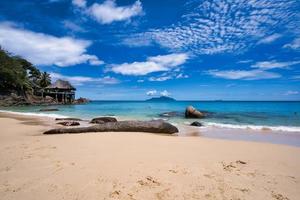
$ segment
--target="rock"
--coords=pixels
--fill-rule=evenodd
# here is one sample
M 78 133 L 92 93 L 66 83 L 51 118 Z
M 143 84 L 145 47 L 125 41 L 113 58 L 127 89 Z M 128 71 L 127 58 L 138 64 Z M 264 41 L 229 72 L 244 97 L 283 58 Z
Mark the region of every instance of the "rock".
M 101 124 L 109 122 L 117 122 L 117 119 L 113 117 L 96 117 L 98 118 L 93 118 L 90 122 L 90 123 L 97 124 Z
M 64 126 L 76 126 L 80 125 L 80 123 L 76 121 L 64 121 L 56 123 Z
M 68 128 L 64 128 L 52 129 L 45 132 L 43 133 L 46 134 L 54 134 L 75 133 L 98 132 L 148 132 L 153 133 L 170 134 L 177 133 L 178 131 L 177 127 L 176 127 L 169 123 L 165 122 L 161 120 L 155 120 L 151 121 L 125 121 L 113 122 L 109 122 L 88 127 Z
M 196 121 L 193 122 L 189 125 L 194 126 L 200 127 L 203 126 L 200 122 Z
M 43 108 L 45 109 L 41 109 L 38 111 L 44 111 L 42 112 L 48 111 L 46 112 L 51 111 L 59 111 L 59 109 L 55 108 Z
M 82 104 L 90 102 L 90 100 L 86 98 L 80 97 L 80 98 L 75 100 L 74 103 L 77 104 Z
M 76 121 L 82 121 L 82 119 L 76 118 L 57 118 L 55 119 L 56 121 L 63 120 Z
M 205 116 L 205 114 L 199 111 L 192 106 L 188 106 L 186 109 L 185 113 L 185 117 L 188 118 L 204 118 Z

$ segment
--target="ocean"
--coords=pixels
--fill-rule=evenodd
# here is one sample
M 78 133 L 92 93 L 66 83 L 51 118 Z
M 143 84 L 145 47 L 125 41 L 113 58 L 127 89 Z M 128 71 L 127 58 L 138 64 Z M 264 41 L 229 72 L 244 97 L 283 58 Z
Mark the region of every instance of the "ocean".
M 40 112 L 39 108 L 45 108 L 45 106 L 23 106 L 4 108 L 0 108 L 1 110 L 17 112 L 22 112 L 23 114 L 44 116 L 57 117 L 62 117 L 66 116 L 73 117 L 78 117 L 84 119 L 90 119 L 99 116 L 117 116 L 123 119 L 136 119 L 140 120 L 163 119 L 174 124 L 188 124 L 194 121 L 199 121 L 206 127 L 213 127 L 239 129 L 247 129 L 260 130 L 263 128 L 278 131 L 296 133 L 300 133 L 300 101 L 280 101 L 185 101 L 163 102 L 131 101 L 93 101 L 89 103 L 81 105 L 67 105 L 51 106 L 59 109 L 59 111 L 51 112 Z M 208 112 L 207 118 L 203 119 L 188 119 L 184 118 L 184 114 L 185 108 L 190 105 L 202 111 Z M 174 116 L 160 115 L 167 112 L 173 112 Z

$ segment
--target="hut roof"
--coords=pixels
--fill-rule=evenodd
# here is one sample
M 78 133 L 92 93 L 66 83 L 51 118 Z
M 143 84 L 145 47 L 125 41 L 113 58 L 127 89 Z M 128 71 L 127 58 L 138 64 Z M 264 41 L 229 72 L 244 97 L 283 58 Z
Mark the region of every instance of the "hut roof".
M 52 89 L 56 88 L 61 89 L 76 90 L 76 88 L 71 85 L 70 82 L 63 80 L 59 79 L 55 81 L 55 82 L 46 88 L 51 89 Z

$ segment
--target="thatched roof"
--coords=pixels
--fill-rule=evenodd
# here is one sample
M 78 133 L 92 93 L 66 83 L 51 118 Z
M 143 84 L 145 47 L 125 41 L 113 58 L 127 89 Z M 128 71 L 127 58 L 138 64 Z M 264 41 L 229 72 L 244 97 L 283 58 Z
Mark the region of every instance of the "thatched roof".
M 47 87 L 49 89 L 65 89 L 72 90 L 76 90 L 76 88 L 71 85 L 70 82 L 64 80 L 58 79 L 58 80 L 54 82 L 54 83 Z

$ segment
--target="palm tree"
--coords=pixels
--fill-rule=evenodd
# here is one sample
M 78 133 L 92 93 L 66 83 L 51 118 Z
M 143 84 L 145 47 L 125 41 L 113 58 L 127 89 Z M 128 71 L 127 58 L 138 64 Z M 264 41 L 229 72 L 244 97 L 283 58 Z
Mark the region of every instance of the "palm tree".
M 42 89 L 42 98 L 43 96 L 43 92 L 44 88 L 45 88 L 51 84 L 51 79 L 50 74 L 46 73 L 48 72 L 43 72 L 40 77 L 39 81 L 39 85 Z

